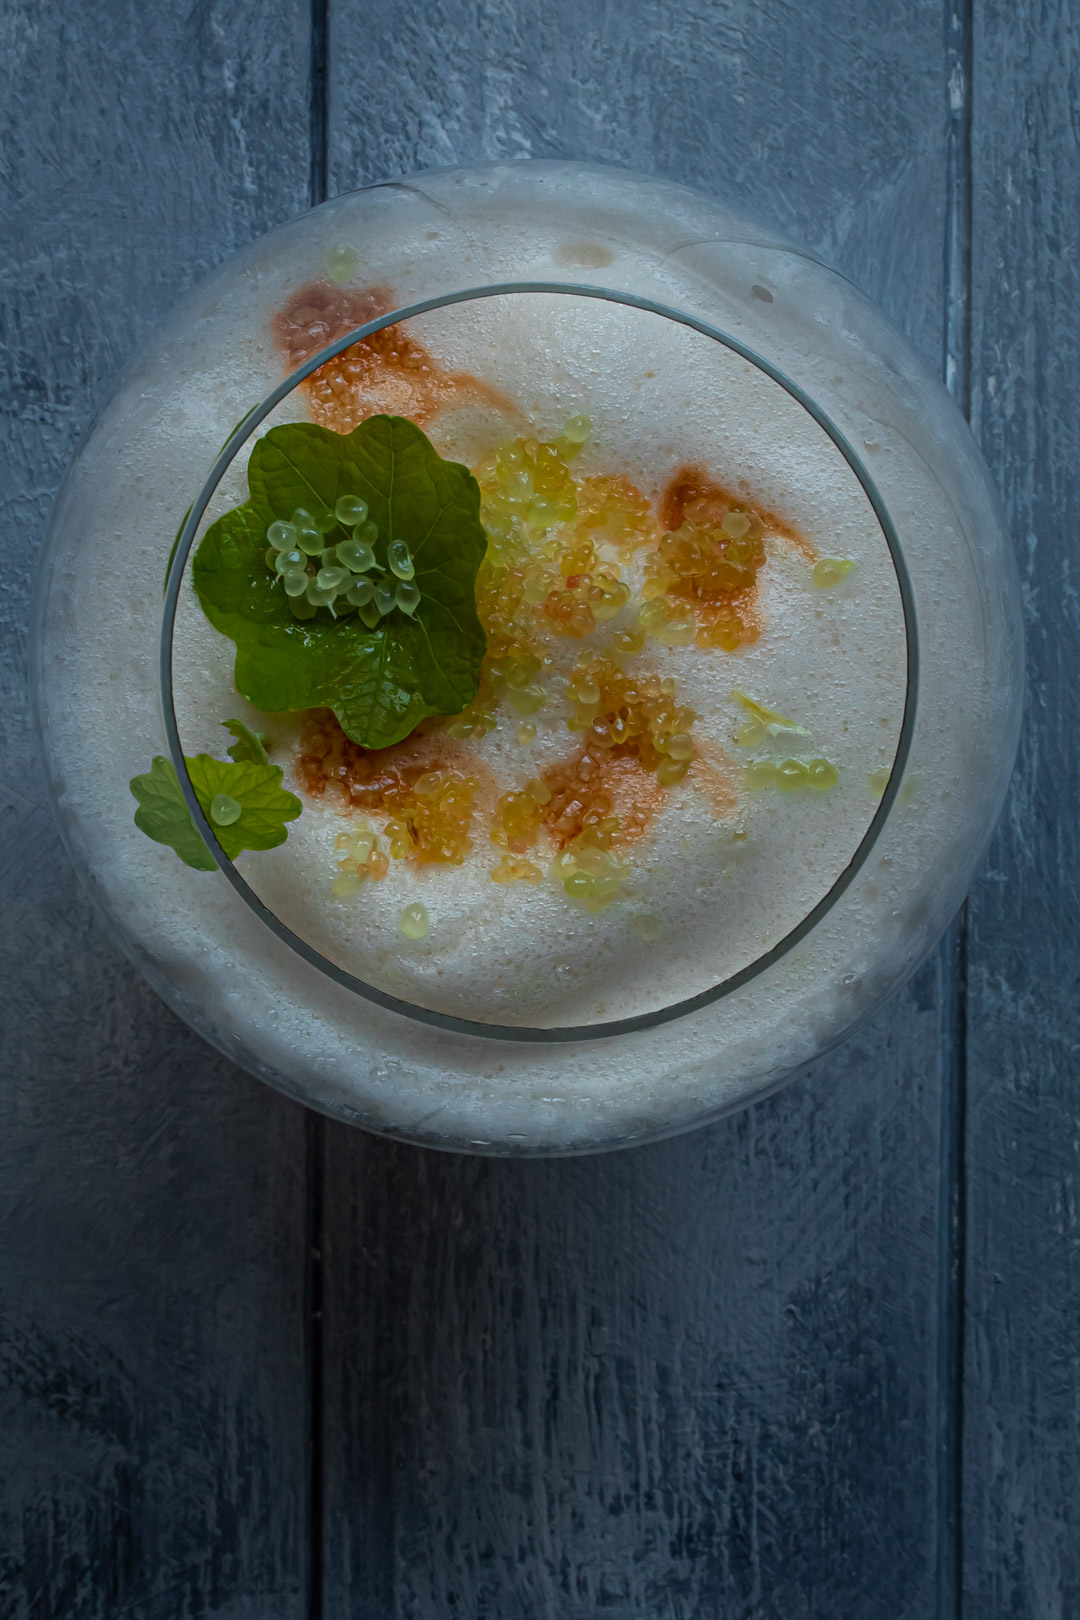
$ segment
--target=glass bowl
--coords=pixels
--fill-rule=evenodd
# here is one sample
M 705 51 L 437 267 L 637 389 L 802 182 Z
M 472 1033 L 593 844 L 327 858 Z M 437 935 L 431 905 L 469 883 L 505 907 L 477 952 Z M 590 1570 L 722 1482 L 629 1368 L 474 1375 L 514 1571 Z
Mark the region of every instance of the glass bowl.
M 131 955 L 169 1004 L 218 1047 L 288 1094 L 348 1122 L 437 1148 L 504 1154 L 576 1153 L 635 1143 L 693 1127 L 775 1088 L 863 1021 L 926 957 L 959 904 L 999 812 L 1016 747 L 1023 679 L 1018 582 L 998 505 L 966 425 L 950 399 L 883 314 L 827 265 L 686 187 L 588 165 L 529 162 L 433 172 L 337 198 L 234 256 L 185 301 L 129 370 L 84 442 L 56 502 L 39 581 L 33 663 L 39 731 L 65 842 Z M 598 918 L 567 909 L 556 885 L 490 898 L 438 873 L 414 892 L 440 897 L 446 923 L 424 944 L 390 939 L 382 896 L 362 915 L 314 905 L 276 852 L 228 860 L 198 804 L 184 762 L 198 746 L 211 750 L 232 648 L 203 624 L 190 587 L 190 556 L 216 516 L 241 500 L 249 450 L 271 426 L 334 411 L 333 369 L 386 336 L 413 357 L 394 410 L 427 398 L 430 432 L 471 465 L 491 435 L 493 394 L 526 411 L 526 433 L 584 408 L 624 460 L 651 437 L 668 467 L 722 460 L 728 478 L 758 493 L 860 566 L 815 594 L 807 561 L 770 551 L 770 587 L 799 631 L 771 655 L 780 685 L 830 739 L 842 776 L 835 796 L 790 812 L 796 796 L 757 795 L 761 850 L 726 800 L 712 842 L 684 816 L 689 877 L 660 817 L 625 903 Z M 166 753 L 221 874 L 193 872 L 134 828 L 126 782 Z M 743 757 L 731 716 L 769 666 L 751 645 L 708 654 L 711 681 L 698 708 L 724 732 L 728 778 L 771 780 L 779 753 Z M 479 374 L 479 390 L 432 406 L 425 356 Z M 334 844 L 333 810 L 311 804 L 312 851 Z M 679 647 L 649 643 L 641 662 L 681 675 Z M 558 705 L 541 718 L 541 740 L 568 742 Z

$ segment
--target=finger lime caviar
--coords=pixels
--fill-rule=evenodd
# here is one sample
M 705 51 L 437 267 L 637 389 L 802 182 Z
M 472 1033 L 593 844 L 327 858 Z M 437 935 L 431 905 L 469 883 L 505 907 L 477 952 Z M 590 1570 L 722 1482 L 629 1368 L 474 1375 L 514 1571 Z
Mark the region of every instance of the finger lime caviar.
M 557 413 L 511 373 L 478 375 L 444 330 L 440 347 L 392 327 L 315 371 L 295 396 L 313 421 L 273 425 L 250 449 L 246 499 L 216 516 L 195 547 L 177 630 L 177 710 L 183 734 L 199 741 L 240 704 L 301 808 L 282 847 L 241 857 L 244 877 L 279 918 L 340 967 L 406 1001 L 490 1023 L 589 1022 L 681 998 L 768 950 L 820 897 L 864 833 L 875 804 L 865 785 L 894 750 L 903 680 L 894 582 L 858 492 L 835 490 L 835 456 L 811 499 L 766 465 L 760 488 L 739 461 L 671 407 L 687 386 L 675 363 L 651 371 L 665 432 L 623 433 L 601 378 L 584 378 Z M 388 295 L 306 285 L 273 325 L 291 365 Z M 223 848 L 230 810 L 226 785 L 208 812 Z

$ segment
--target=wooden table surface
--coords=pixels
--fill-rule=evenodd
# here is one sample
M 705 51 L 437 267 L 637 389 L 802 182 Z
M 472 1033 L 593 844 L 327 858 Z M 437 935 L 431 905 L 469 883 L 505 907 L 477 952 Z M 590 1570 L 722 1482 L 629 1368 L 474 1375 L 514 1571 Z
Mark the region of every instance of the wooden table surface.
M 0 1080 L 0 1618 L 9 1620 L 987 1620 L 1066 1620 L 1080 1613 L 1080 1145 L 1076 725 L 1080 599 L 1080 283 L 1080 8 L 1060 0 L 328 0 L 5 0 L 0 12 L 0 386 L 2 1069 Z M 691 182 L 752 207 L 832 259 L 887 307 L 964 403 L 1005 497 L 1022 571 L 1031 670 L 1027 722 L 1006 816 L 966 909 L 940 953 L 863 1032 L 787 1090 L 708 1130 L 663 1145 L 580 1162 L 494 1163 L 397 1147 L 306 1114 L 211 1052 L 155 999 L 96 920 L 58 844 L 34 754 L 24 683 L 28 593 L 46 514 L 66 461 L 117 369 L 182 291 L 234 248 L 325 196 L 395 172 L 460 160 L 536 155 L 609 160 Z

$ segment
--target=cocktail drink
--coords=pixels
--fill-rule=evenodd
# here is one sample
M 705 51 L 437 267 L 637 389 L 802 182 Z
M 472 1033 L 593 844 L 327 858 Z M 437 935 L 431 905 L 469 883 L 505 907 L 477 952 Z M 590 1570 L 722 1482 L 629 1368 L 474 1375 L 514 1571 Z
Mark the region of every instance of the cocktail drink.
M 578 1151 L 684 1128 L 771 1087 L 844 1033 L 917 963 L 948 920 L 996 816 L 1015 745 L 1020 666 L 1015 587 L 996 507 L 962 421 L 881 317 L 833 273 L 683 189 L 583 166 L 531 164 L 446 172 L 340 199 L 255 245 L 191 299 L 126 381 L 85 446 L 58 503 L 41 601 L 37 680 L 50 766 L 71 843 L 143 966 L 184 1015 L 261 1075 L 342 1117 L 433 1144 L 502 1152 Z

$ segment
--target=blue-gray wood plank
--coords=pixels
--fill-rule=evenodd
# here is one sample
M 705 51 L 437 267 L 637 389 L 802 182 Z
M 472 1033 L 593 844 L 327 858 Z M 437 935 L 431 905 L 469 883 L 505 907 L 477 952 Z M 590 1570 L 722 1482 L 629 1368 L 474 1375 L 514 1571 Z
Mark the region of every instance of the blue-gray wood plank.
M 1076 245 L 1080 211 L 1080 10 L 1068 0 L 980 0 L 973 43 L 972 398 L 974 424 L 1004 494 L 1019 555 L 1027 620 L 1029 699 L 1019 764 L 1004 821 L 971 905 L 967 1102 L 963 1536 L 967 1613 L 1032 1620 L 1080 1615 L 1080 922 L 1080 765 L 1076 721 L 1080 663 L 1080 599 L 1077 576 L 1080 528 L 1080 262 Z
M 0 1618 L 196 1616 L 440 1620 L 445 1616 L 709 1620 L 1068 1615 L 1076 1611 L 1077 1213 L 1075 882 L 1070 865 L 1068 689 L 1077 672 L 1068 521 L 1076 512 L 1076 422 L 1070 418 L 1079 311 L 1075 270 L 1077 22 L 1068 2 L 820 0 L 809 12 L 780 0 L 526 0 L 284 4 L 11 0 L 0 22 L 3 99 L 0 333 L 4 346 L 3 804 L 6 816 L 0 1182 Z M 699 1136 L 594 1162 L 510 1165 L 422 1154 L 314 1121 L 229 1068 L 178 1025 L 101 938 L 56 850 L 30 752 L 22 674 L 27 576 L 48 498 L 91 405 L 140 334 L 204 266 L 316 195 L 431 162 L 551 154 L 607 159 L 672 174 L 749 203 L 839 260 L 970 396 L 1021 540 L 1034 654 L 1033 711 L 1011 813 L 963 930 L 870 1027 L 794 1088 Z
M 0 775 L 3 891 L 0 1116 L 0 1614 L 7 1620 L 170 1620 L 212 1614 L 239 1620 L 301 1620 L 307 1604 L 308 1496 L 305 1123 L 303 1112 L 231 1068 L 161 1007 L 94 920 L 59 847 L 32 751 L 24 677 L 28 583 L 52 492 L 90 414 L 128 354 L 182 291 L 231 249 L 307 203 L 309 151 L 292 133 L 308 119 L 308 19 L 271 0 L 155 5 L 88 0 L 78 6 L 10 0 L 0 16 L 0 185 L 0 342 L 3 346 Z
M 711 1620 L 716 1617 L 929 1616 L 953 1598 L 947 1470 L 939 1466 L 942 1388 L 941 1242 L 949 1208 L 941 1186 L 942 1120 L 950 1074 L 952 989 L 943 957 L 857 1039 L 795 1089 L 696 1137 L 591 1163 L 480 1165 L 387 1147 L 334 1128 L 328 1132 L 325 1307 L 326 1475 L 325 1612 L 329 1620 L 365 1615 Z M 379 174 L 476 156 L 582 156 L 643 167 L 727 192 L 828 253 L 883 301 L 937 364 L 944 344 L 948 91 L 941 5 L 822 0 L 812 11 L 753 0 L 698 5 L 559 0 L 545 6 L 333 2 L 330 14 L 330 187 L 338 191 Z

